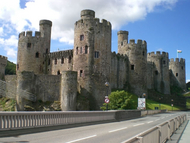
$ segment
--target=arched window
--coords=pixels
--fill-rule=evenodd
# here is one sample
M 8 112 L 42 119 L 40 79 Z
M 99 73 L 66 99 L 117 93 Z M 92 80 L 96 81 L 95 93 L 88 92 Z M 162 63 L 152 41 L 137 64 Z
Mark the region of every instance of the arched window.
M 76 47 L 76 54 L 78 54 L 78 47 Z
M 36 52 L 36 53 L 35 57 L 38 58 L 39 58 L 39 52 Z
M 64 57 L 62 57 L 61 62 L 61 64 L 64 64 Z
M 80 41 L 83 41 L 84 39 L 84 35 L 80 35 Z
M 50 65 L 50 58 L 48 61 L 48 65 Z
M 143 50 L 143 55 L 144 57 L 145 53 Z
M 46 53 L 48 53 L 48 49 L 46 49 Z
M 58 70 L 57 73 L 57 75 L 60 75 L 60 70 Z
M 55 64 L 57 64 L 57 58 L 55 58 Z
M 165 64 L 165 60 L 163 60 L 163 64 Z
M 85 54 L 89 53 L 88 52 L 88 46 L 86 44 L 85 49 Z
M 17 64 L 17 70 L 19 70 L 19 64 Z

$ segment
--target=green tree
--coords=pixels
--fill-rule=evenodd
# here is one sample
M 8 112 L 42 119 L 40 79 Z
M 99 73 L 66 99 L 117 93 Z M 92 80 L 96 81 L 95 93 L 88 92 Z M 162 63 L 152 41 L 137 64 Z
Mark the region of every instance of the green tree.
M 7 65 L 5 69 L 5 74 L 8 75 L 15 75 L 16 73 L 16 64 L 13 63 L 9 61 L 7 61 Z
M 137 101 L 137 97 L 134 95 L 130 93 L 126 92 L 123 89 L 122 91 L 118 91 L 112 92 L 111 93 L 109 96 L 110 103 L 109 101 L 108 105 L 108 109 L 111 110 L 115 110 L 130 109 L 136 109 L 137 105 L 137 102 L 135 103 L 133 102 L 136 100 Z M 107 104 L 105 102 L 101 108 L 102 110 L 106 110 L 106 108 Z M 134 101 L 134 99 L 135 97 L 135 99 Z

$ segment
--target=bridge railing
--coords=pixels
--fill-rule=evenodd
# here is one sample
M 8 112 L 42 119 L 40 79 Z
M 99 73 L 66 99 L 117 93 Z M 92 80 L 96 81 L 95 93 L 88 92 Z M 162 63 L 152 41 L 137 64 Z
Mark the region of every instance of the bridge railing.
M 163 123 L 148 130 L 142 133 L 138 134 L 138 135 L 123 142 L 124 143 L 161 143 L 165 142 L 165 141 L 170 139 L 171 135 L 178 129 L 183 122 L 187 120 L 187 115 L 185 114 L 183 114 Z
M 81 123 L 100 122 L 103 121 L 115 121 L 136 118 L 137 118 L 145 115 L 162 112 L 160 110 L 150 111 L 152 112 L 147 111 L 135 110 L 114 110 L 110 111 L 49 111 L 43 112 L 39 111 L 35 112 L 34 111 L 22 112 L 0 112 L 0 130 L 8 130 L 28 128 L 41 127 L 51 126 L 62 125 L 74 124 Z

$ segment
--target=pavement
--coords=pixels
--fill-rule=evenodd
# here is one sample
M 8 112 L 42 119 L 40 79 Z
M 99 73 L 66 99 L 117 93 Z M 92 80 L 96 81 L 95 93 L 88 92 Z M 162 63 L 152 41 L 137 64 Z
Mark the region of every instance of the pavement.
M 180 127 L 179 127 L 171 137 L 171 139 L 166 142 L 168 143 L 190 143 L 190 123 L 189 119 L 190 121 L 189 115 L 187 119 Z

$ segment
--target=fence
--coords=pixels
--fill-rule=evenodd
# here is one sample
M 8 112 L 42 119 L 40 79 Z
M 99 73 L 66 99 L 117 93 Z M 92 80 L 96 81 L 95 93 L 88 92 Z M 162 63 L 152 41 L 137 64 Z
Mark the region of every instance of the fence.
M 123 142 L 124 143 L 162 143 L 169 139 L 170 139 L 171 135 L 175 132 L 184 121 L 188 119 L 187 118 L 186 114 L 175 117 L 175 118 L 161 124 L 146 131 L 134 137 Z
M 116 110 L 112 110 L 114 111 L 56 111 L 40 112 L 42 111 L 36 112 L 0 112 L 0 130 L 4 130 L 21 129 L 26 128 L 43 127 L 47 126 L 64 125 L 82 123 L 98 122 L 105 121 L 115 121 L 127 119 L 136 118 L 141 117 L 143 111 L 137 110 L 120 110 L 122 111 Z M 160 110 L 152 110 L 154 111 L 150 112 L 151 114 L 161 112 Z M 149 113 L 147 112 L 146 112 L 147 115 Z M 144 113 L 143 113 L 144 116 L 146 114 Z

